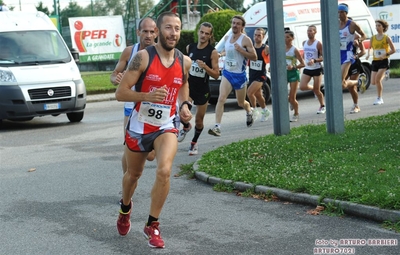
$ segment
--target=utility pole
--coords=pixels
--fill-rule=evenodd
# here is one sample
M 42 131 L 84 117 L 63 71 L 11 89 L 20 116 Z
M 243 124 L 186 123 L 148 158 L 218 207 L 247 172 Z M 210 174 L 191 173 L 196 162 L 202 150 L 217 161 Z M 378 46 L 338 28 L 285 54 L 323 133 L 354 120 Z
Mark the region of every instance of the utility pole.
M 139 27 L 140 17 L 139 4 L 138 0 L 135 0 L 136 10 L 136 28 L 138 31 Z M 136 41 L 139 42 L 139 38 L 138 35 Z M 132 36 L 133 38 L 133 35 Z

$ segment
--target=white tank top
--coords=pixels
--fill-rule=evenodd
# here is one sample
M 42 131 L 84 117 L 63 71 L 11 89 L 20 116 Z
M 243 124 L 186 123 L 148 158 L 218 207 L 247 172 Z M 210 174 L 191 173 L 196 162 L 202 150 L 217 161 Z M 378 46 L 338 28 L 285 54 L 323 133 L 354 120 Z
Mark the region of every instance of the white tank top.
M 292 65 L 290 66 L 295 66 L 297 62 L 297 59 L 295 55 L 295 48 L 293 45 L 286 53 L 286 64 L 287 66 Z
M 234 44 L 237 43 L 243 49 L 242 45 L 242 41 L 244 37 L 243 33 L 240 36 L 234 43 L 230 43 L 233 34 L 230 34 L 228 38 L 225 43 L 225 56 L 226 54 L 224 65 L 224 69 L 232 73 L 243 73 L 245 70 L 246 64 L 246 60 L 244 56 L 240 54 L 237 50 L 235 50 Z
M 307 64 L 309 63 L 311 59 L 317 59 L 319 54 L 318 52 L 317 45 L 319 41 L 317 40 L 314 41 L 312 45 L 308 45 L 308 39 L 304 44 L 303 49 L 304 53 L 304 57 L 306 65 L 304 68 L 305 69 L 309 70 L 313 70 L 321 68 L 321 64 L 318 62 L 311 65 Z

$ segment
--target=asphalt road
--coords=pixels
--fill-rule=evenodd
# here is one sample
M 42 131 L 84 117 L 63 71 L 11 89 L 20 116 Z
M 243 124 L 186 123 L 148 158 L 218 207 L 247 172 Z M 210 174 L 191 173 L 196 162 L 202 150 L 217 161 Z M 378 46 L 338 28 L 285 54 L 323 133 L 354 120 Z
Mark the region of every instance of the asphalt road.
M 155 162 L 148 162 L 133 200 L 132 231 L 125 237 L 120 237 L 116 229 L 121 186 L 122 124 L 122 103 L 114 101 L 88 103 L 84 118 L 81 123 L 70 124 L 65 116 L 37 118 L 28 122 L 14 122 L 4 121 L 0 134 L 0 254 L 200 254 L 315 254 L 327 254 L 341 251 L 345 254 L 399 254 L 400 234 L 382 228 L 379 223 L 351 216 L 333 217 L 320 215 L 314 216 L 307 213 L 313 206 L 283 202 L 269 202 L 213 191 L 211 186 L 198 180 L 188 180 L 186 176 L 171 178 L 171 190 L 160 219 L 161 232 L 166 243 L 166 248 L 161 250 L 150 250 L 141 232 L 148 215 L 150 192 L 154 179 Z M 187 151 L 193 130 L 179 146 L 172 173 L 178 173 L 180 164 L 188 164 L 200 158 L 202 153 L 232 142 L 273 133 L 272 119 L 263 123 L 257 122 L 250 128 L 245 127 L 245 114 L 232 99 L 226 106 L 223 120 L 222 137 L 214 137 L 207 134 L 207 129 L 214 124 L 214 107 L 210 105 L 205 121 L 205 130 L 199 141 L 200 155 L 189 157 Z M 400 109 L 400 79 L 391 79 L 385 83 L 384 98 L 386 104 L 379 106 L 371 105 L 375 98 L 375 87 L 360 96 L 361 113 L 352 115 L 348 114 L 351 104 L 349 93 L 344 93 L 344 117 L 348 119 L 377 115 Z M 325 115 L 317 115 L 318 102 L 311 94 L 299 98 L 301 119 L 298 123 L 291 123 L 292 127 L 307 124 L 325 123 Z M 373 239 L 382 239 L 396 245 L 372 246 L 367 243 Z M 322 247 L 335 248 L 332 244 L 341 239 L 343 244 L 348 238 L 359 244 L 349 243 L 337 246 L 335 250 L 323 250 Z

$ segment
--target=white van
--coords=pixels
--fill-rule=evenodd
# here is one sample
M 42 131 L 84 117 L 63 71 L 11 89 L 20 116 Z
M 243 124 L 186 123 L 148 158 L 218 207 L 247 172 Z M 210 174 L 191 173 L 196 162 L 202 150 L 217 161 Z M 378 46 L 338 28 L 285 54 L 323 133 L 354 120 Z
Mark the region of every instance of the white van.
M 86 89 L 78 68 L 75 62 L 78 56 L 73 56 L 53 23 L 47 15 L 41 12 L 10 12 L 0 12 L 0 124 L 3 119 L 14 120 L 30 120 L 37 116 L 51 115 L 56 116 L 65 112 L 70 122 L 81 122 L 86 104 Z
M 302 42 L 308 39 L 307 34 L 307 29 L 309 25 L 315 25 L 317 28 L 316 38 L 322 41 L 321 15 L 320 4 L 320 0 L 289 0 L 283 2 L 283 8 L 284 24 L 285 30 L 290 30 L 294 32 L 295 38 L 292 44 L 299 49 L 302 54 Z M 369 40 L 373 34 L 375 27 L 375 22 L 369 10 L 363 0 L 339 0 L 339 3 L 346 3 L 349 7 L 349 11 L 348 16 L 358 23 L 365 33 L 367 38 L 363 43 L 367 50 L 369 47 Z M 253 35 L 256 28 L 261 27 L 268 31 L 266 2 L 258 2 L 242 15 L 246 19 L 245 33 L 253 40 Z M 219 80 L 214 80 L 210 77 L 211 98 L 209 103 L 216 103 L 219 95 Z M 367 78 L 367 89 L 370 84 L 370 75 L 371 71 L 370 60 L 361 59 Z M 268 73 L 267 83 L 263 87 L 263 95 L 268 102 L 270 98 L 270 79 Z M 224 45 L 224 40 L 221 40 L 216 46 L 217 51 L 222 52 Z M 236 98 L 233 91 L 228 98 Z M 224 37 L 230 34 L 232 30 L 229 30 Z M 284 37 L 281 42 L 284 43 Z

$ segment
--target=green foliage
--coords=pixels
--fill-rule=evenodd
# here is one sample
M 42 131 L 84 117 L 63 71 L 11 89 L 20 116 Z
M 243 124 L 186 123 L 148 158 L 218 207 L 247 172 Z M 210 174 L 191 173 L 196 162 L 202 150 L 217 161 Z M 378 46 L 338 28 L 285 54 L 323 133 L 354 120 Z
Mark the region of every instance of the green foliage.
M 400 233 L 400 221 L 394 222 L 388 221 L 384 221 L 383 223 L 383 227 L 389 230 L 392 230 L 398 233 Z
M 189 163 L 191 164 L 186 164 L 180 165 L 180 172 L 174 176 L 177 177 L 184 175 L 187 175 L 189 179 L 193 179 L 195 175 L 194 175 L 195 173 L 193 167 L 194 163 Z
M 322 203 L 321 205 L 325 207 L 325 210 L 321 211 L 321 215 L 322 214 L 330 216 L 339 216 L 339 217 L 344 215 L 343 207 L 342 209 L 340 205 L 341 204 L 335 203 Z
M 218 183 L 213 186 L 213 190 L 215 191 L 222 192 L 229 192 L 227 193 L 233 192 L 234 188 L 233 184 Z
M 110 81 L 110 78 L 111 72 L 82 72 L 81 75 L 86 87 L 87 93 L 87 94 L 110 93 L 115 92 L 115 91 L 117 87 L 113 85 Z
M 196 29 L 194 33 L 194 39 L 197 43 L 198 37 L 197 32 L 201 23 L 205 22 L 209 22 L 213 25 L 213 29 L 214 39 L 217 42 L 222 39 L 225 34 L 231 27 L 231 22 L 232 18 L 236 15 L 242 15 L 242 13 L 232 10 L 225 10 L 216 12 L 212 13 L 209 13 L 205 15 L 201 18 L 199 22 L 196 26 Z
M 43 6 L 43 2 L 41 1 L 40 1 L 37 6 L 35 6 L 37 10 L 42 12 L 46 14 L 46 15 L 50 15 L 50 12 L 48 8 Z
M 193 31 L 187 30 L 182 30 L 180 35 L 180 39 L 176 47 L 177 48 L 183 53 L 186 55 L 187 54 L 186 50 L 186 46 L 191 43 L 194 42 L 193 35 Z

